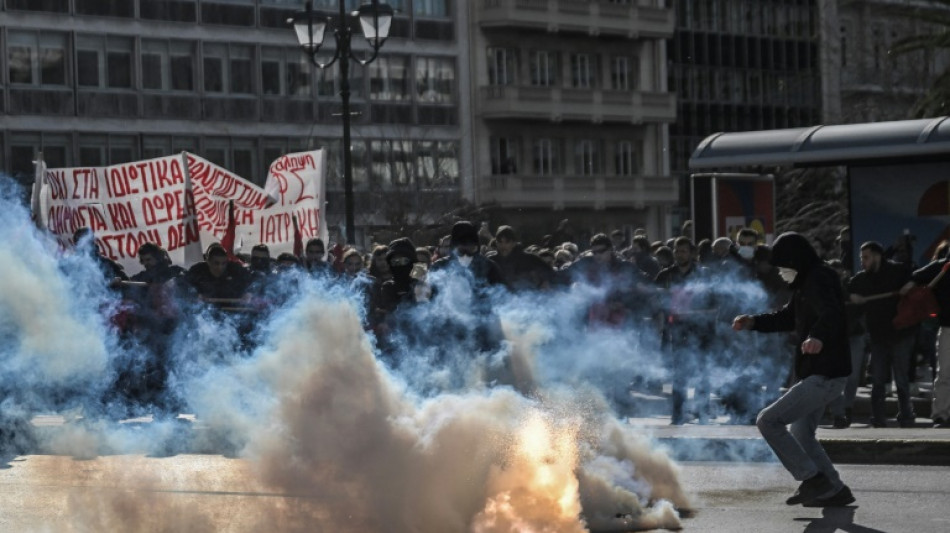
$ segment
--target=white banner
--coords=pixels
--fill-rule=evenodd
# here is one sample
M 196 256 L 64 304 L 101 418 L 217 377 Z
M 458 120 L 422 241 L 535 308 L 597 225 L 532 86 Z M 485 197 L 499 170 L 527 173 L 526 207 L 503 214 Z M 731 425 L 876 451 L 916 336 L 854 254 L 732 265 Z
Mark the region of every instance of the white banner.
M 198 156 L 189 153 L 106 167 L 45 169 L 38 199 L 35 188 L 32 203 L 39 225 L 48 229 L 65 246 L 71 246 L 72 235 L 79 228 L 88 227 L 93 231 L 100 253 L 118 262 L 131 274 L 141 270 L 137 257 L 138 247 L 147 242 L 157 243 L 168 251 L 173 263 L 187 267 L 202 260 L 202 252 L 210 243 L 221 240 L 227 229 L 229 202 L 234 201 L 236 223 L 235 253 L 249 252 L 256 243 L 268 244 L 273 256 L 285 251 L 292 251 L 294 236 L 292 217 L 296 214 L 303 240 L 314 237 L 326 237 L 323 206 L 324 200 L 325 152 L 319 150 L 284 156 L 273 163 L 266 184 L 273 197 L 256 185 Z

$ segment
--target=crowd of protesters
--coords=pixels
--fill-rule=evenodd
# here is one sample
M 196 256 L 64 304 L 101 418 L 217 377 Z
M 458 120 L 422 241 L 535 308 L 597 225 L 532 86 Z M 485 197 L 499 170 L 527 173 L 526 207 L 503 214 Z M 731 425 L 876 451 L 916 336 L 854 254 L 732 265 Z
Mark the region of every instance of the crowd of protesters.
M 780 395 L 779 389 L 795 382 L 791 338 L 769 345 L 763 340 L 717 343 L 737 313 L 736 301 L 711 290 L 706 295 L 695 286 L 715 287 L 725 280 L 756 285 L 767 297 L 767 308 L 776 310 L 788 301 L 791 291 L 771 261 L 771 249 L 762 235 L 747 227 L 737 231 L 735 236 L 694 242 L 686 225 L 682 236 L 657 241 L 641 229 L 597 234 L 580 244 L 560 227 L 541 244 L 522 244 L 514 227 L 502 225 L 493 231 L 462 220 L 438 241 L 424 247 L 404 237 L 363 250 L 312 238 L 299 256 L 285 252 L 273 257 L 266 245 L 255 245 L 249 255 L 235 256 L 218 243 L 208 246 L 203 260 L 187 269 L 172 264 L 163 248 L 151 243 L 142 245 L 137 256 L 144 270 L 129 278 L 118 264 L 98 255 L 87 230 L 75 234 L 76 246 L 95 255 L 106 280 L 129 305 L 113 319 L 117 328 L 137 337 L 154 352 L 148 365 L 120 376 L 117 389 L 131 401 L 157 403 L 164 392 L 163 340 L 174 326 L 179 299 L 202 301 L 223 313 L 258 315 L 294 297 L 293 285 L 285 283 L 288 276 L 317 275 L 347 286 L 362 296 L 366 330 L 374 333 L 380 352 L 385 356 L 388 340 L 400 327 L 400 314 L 407 308 L 427 303 L 440 288 L 430 283 L 433 273 L 453 269 L 468 272 L 474 292 L 471 305 L 483 309 L 486 319 L 473 328 L 439 324 L 442 340 L 468 339 L 484 350 L 498 348 L 502 335 L 489 303 L 489 292 L 564 291 L 579 283 L 606 289 L 583 313 L 587 326 L 653 332 L 666 369 L 664 383 L 671 385 L 672 424 L 705 423 L 726 414 L 730 423 L 753 424 L 758 411 Z M 936 381 L 933 416 L 935 426 L 950 427 L 950 379 L 936 373 L 950 363 L 950 283 L 937 278 L 948 261 L 947 245 L 940 246 L 931 264 L 917 270 L 909 250 L 872 242 L 862 244 L 858 272 L 849 272 L 851 242 L 845 228 L 839 237 L 840 253 L 827 263 L 839 273 L 846 305 L 852 369 L 843 393 L 829 407 L 835 429 L 849 427 L 853 420 L 852 408 L 859 383 L 872 385 L 872 426 L 886 427 L 885 399 L 892 381 L 898 398 L 897 425 L 908 428 L 916 420 L 912 403 L 918 356 L 931 366 Z M 934 291 L 945 312 L 904 329 L 893 326 L 901 293 L 936 280 Z M 664 384 L 631 376 L 632 384 L 660 392 Z M 729 379 L 711 380 L 714 367 L 729 367 Z

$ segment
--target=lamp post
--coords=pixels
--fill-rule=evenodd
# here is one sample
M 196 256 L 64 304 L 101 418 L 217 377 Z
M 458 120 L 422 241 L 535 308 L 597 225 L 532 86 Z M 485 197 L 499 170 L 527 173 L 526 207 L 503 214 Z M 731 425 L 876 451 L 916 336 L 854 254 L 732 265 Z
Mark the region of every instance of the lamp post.
M 345 0 L 338 0 L 339 9 L 337 14 L 312 10 L 312 2 L 308 0 L 303 11 L 297 12 L 288 22 L 293 24 L 300 45 L 315 67 L 325 69 L 338 62 L 340 75 L 340 94 L 342 102 L 344 203 L 346 236 L 347 243 L 351 244 L 355 243 L 354 222 L 354 195 L 353 191 L 350 128 L 350 106 L 349 63 L 351 59 L 364 66 L 376 59 L 379 50 L 388 36 L 394 11 L 392 7 L 377 0 L 362 5 L 355 11 L 347 13 L 345 7 Z M 371 48 L 372 52 L 368 58 L 361 58 L 354 54 L 351 47 L 351 39 L 354 33 L 351 24 L 354 19 L 358 19 L 363 33 Z M 337 45 L 333 56 L 325 63 L 317 60 L 317 54 L 323 43 L 327 28 L 332 30 Z

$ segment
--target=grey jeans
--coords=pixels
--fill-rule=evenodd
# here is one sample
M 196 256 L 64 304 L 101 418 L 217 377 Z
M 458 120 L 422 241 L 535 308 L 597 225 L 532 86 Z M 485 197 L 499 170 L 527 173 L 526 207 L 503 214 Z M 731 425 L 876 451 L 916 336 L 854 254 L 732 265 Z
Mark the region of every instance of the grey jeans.
M 797 481 L 805 480 L 821 472 L 834 484 L 835 491 L 840 490 L 843 485 L 837 472 L 823 448 L 816 438 L 817 427 L 827 404 L 842 394 L 847 377 L 830 378 L 814 375 L 806 378 L 793 385 L 784 395 L 759 413 L 756 423 L 763 437 L 775 453 L 783 465 Z

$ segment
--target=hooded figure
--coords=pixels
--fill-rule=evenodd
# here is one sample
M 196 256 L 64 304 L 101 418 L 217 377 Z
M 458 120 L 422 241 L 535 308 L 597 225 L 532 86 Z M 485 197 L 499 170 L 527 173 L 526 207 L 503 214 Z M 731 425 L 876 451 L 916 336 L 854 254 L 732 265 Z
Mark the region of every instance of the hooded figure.
M 781 235 L 772 246 L 771 264 L 777 267 L 793 292 L 791 299 L 782 310 L 775 313 L 755 316 L 755 330 L 766 332 L 792 330 L 798 334 L 798 346 L 795 362 L 795 374 L 798 379 L 803 379 L 815 374 L 833 378 L 848 376 L 851 370 L 843 293 L 837 273 L 823 262 L 808 240 L 798 233 L 790 232 Z M 801 344 L 809 337 L 821 340 L 823 346 L 820 352 L 812 354 L 802 354 Z
M 384 282 L 380 289 L 379 308 L 384 314 L 389 314 L 396 310 L 400 303 L 413 300 L 413 286 L 415 282 L 411 274 L 416 257 L 415 246 L 409 238 L 399 238 L 390 243 L 386 259 L 392 278 Z
M 759 413 L 756 423 L 761 433 L 787 470 L 801 483 L 797 491 L 786 500 L 786 504 L 828 507 L 849 505 L 855 500 L 849 488 L 845 485 L 815 435 L 818 424 L 828 403 L 842 395 L 851 367 L 843 292 L 837 273 L 823 262 L 807 239 L 800 234 L 789 232 L 781 235 L 772 247 L 772 261 L 792 290 L 791 300 L 779 311 L 752 316 L 742 315 L 736 317 L 732 325 L 735 330 L 751 329 L 763 332 L 796 331 L 798 336 L 795 364 L 797 382 L 781 397 Z

